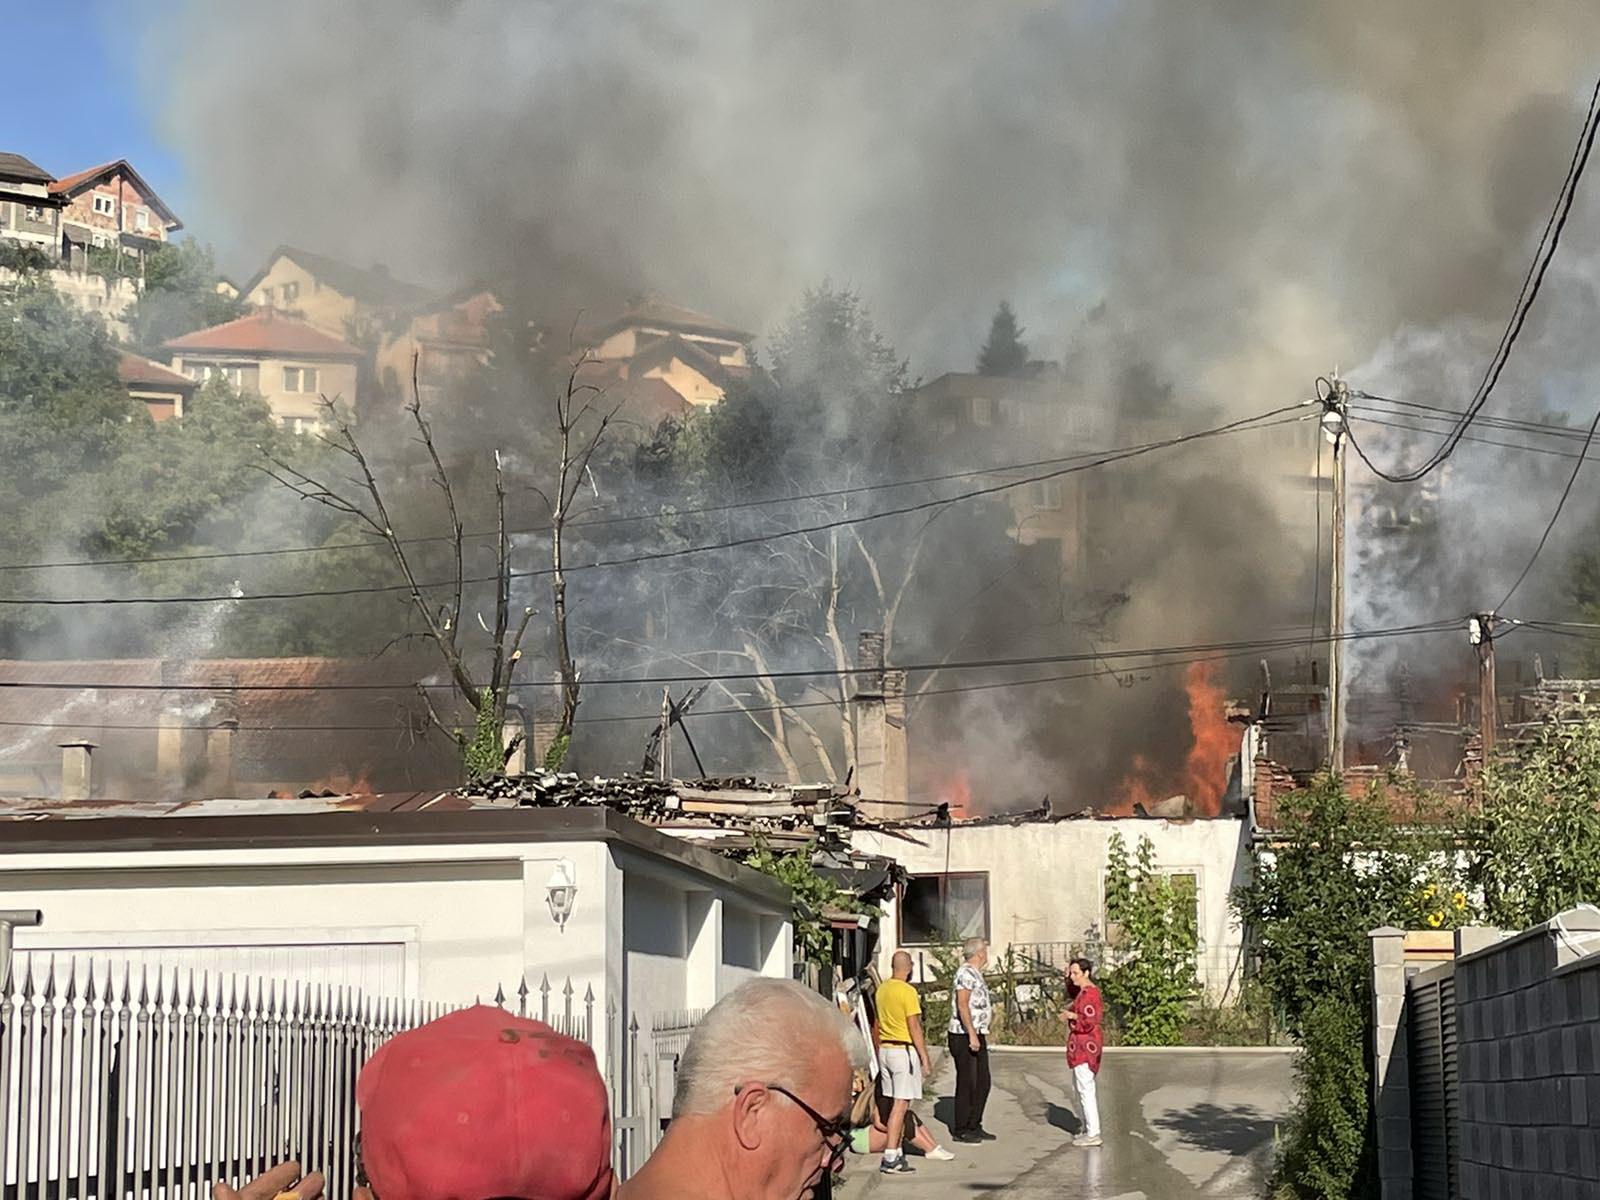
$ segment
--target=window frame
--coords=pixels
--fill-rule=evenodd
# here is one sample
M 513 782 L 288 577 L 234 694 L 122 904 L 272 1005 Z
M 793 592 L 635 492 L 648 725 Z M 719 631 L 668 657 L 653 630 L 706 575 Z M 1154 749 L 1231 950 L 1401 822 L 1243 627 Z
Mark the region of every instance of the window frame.
M 983 927 L 982 936 L 986 942 L 991 940 L 992 924 L 992 891 L 990 883 L 991 872 L 984 870 L 952 870 L 947 872 L 943 871 L 909 873 L 905 883 L 897 887 L 896 918 L 896 936 L 898 946 L 922 947 L 936 945 L 937 941 L 914 941 L 907 938 L 905 921 L 906 913 L 906 892 L 913 881 L 932 879 L 941 881 L 941 906 L 948 904 L 948 880 L 982 880 L 983 890 Z
M 1154 873 L 1168 880 L 1178 877 L 1190 877 L 1194 882 L 1194 914 L 1197 954 L 1205 953 L 1206 945 L 1203 881 L 1205 871 L 1198 865 L 1183 865 L 1168 867 L 1157 864 Z M 1112 923 L 1109 918 L 1108 907 L 1108 870 L 1102 869 L 1100 875 L 1099 920 L 1102 933 L 1110 929 Z
M 95 215 L 111 217 L 116 216 L 116 197 L 111 194 L 97 191 L 92 193 L 92 210 Z
M 301 285 L 296 281 L 288 281 L 281 285 L 280 292 L 281 299 L 284 304 L 288 304 L 298 299 Z
M 281 368 L 283 385 L 282 389 L 285 393 L 298 395 L 317 394 L 320 381 L 318 368 L 298 365 L 285 365 Z M 290 372 L 294 373 L 295 386 L 290 386 Z M 308 375 L 310 386 L 306 386 Z

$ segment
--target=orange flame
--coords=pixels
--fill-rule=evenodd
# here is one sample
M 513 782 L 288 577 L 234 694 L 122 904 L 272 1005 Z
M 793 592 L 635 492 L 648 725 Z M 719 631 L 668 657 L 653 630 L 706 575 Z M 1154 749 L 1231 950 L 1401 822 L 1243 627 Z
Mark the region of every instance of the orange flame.
M 972 797 L 969 777 L 965 770 L 959 770 L 945 786 L 941 802 L 948 803 L 951 817 L 957 820 L 965 819 L 969 814 Z
M 309 789 L 319 793 L 331 792 L 337 795 L 374 795 L 374 789 L 364 773 L 354 776 L 345 771 L 337 771 L 319 780 Z
M 1192 742 L 1185 759 L 1181 784 L 1161 780 L 1159 772 L 1144 755 L 1135 755 L 1115 801 L 1106 811 L 1108 815 L 1132 815 L 1136 805 L 1149 806 L 1182 791 L 1196 816 L 1213 817 L 1220 815 L 1229 759 L 1236 751 L 1238 738 L 1226 719 L 1224 690 L 1214 679 L 1214 666 L 1209 663 L 1193 663 L 1186 670 L 1185 685 Z
M 1224 711 L 1225 695 L 1222 687 L 1215 681 L 1213 663 L 1193 663 L 1187 668 L 1185 684 L 1193 743 L 1186 758 L 1184 775 L 1185 791 L 1198 816 L 1213 817 L 1220 815 L 1223 793 L 1227 783 L 1228 760 L 1238 749 L 1238 736 L 1228 722 Z

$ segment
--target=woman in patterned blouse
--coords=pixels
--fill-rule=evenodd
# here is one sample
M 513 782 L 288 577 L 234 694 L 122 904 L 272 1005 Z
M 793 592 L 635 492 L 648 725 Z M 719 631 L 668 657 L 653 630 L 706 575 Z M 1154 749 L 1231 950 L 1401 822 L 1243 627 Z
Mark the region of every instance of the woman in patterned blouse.
M 1088 959 L 1078 958 L 1069 963 L 1066 973 L 1069 989 L 1068 1008 L 1061 1014 L 1068 1026 L 1067 1061 L 1079 1100 L 1084 1126 L 1082 1133 L 1073 1139 L 1073 1144 L 1082 1147 L 1102 1146 L 1096 1089 L 1096 1078 L 1100 1067 L 1103 1047 L 1102 1028 L 1103 1004 L 1099 990 L 1092 981 L 1092 964 Z

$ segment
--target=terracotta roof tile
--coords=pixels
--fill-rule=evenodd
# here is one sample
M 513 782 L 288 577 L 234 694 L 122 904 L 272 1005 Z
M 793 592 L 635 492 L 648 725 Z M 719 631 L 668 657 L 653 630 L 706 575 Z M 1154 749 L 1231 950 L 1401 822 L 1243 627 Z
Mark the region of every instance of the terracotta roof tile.
M 264 310 L 229 322 L 181 336 L 165 343 L 165 348 L 177 352 L 209 351 L 293 355 L 329 358 L 360 358 L 362 351 L 346 342 L 309 325 L 270 310 Z
M 126 351 L 119 351 L 118 376 L 123 384 L 176 389 L 191 393 L 197 386 L 196 382 L 164 365 Z

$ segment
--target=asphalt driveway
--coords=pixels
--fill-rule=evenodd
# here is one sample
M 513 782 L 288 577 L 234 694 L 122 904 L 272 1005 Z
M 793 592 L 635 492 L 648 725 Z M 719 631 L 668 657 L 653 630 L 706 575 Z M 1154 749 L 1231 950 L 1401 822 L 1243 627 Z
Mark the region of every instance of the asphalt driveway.
M 980 1146 L 951 1145 L 944 1123 L 950 1116 L 953 1077 L 947 1064 L 934 1081 L 939 1100 L 918 1104 L 937 1136 L 959 1156 L 955 1162 L 939 1163 L 911 1157 L 916 1175 L 884 1178 L 876 1173 L 876 1158 L 851 1158 L 839 1200 L 881 1199 L 896 1192 L 930 1200 L 986 1194 L 1022 1197 L 1069 1196 L 1109 1200 L 1259 1200 L 1270 1167 L 1276 1133 L 1292 1103 L 1292 1051 L 1236 1049 L 1112 1050 L 1107 1050 L 1099 1086 L 1104 1147 L 1093 1150 L 1074 1149 L 1069 1143 L 1079 1124 L 1062 1051 L 995 1050 L 992 1065 L 994 1085 L 985 1124 L 1000 1140 Z

